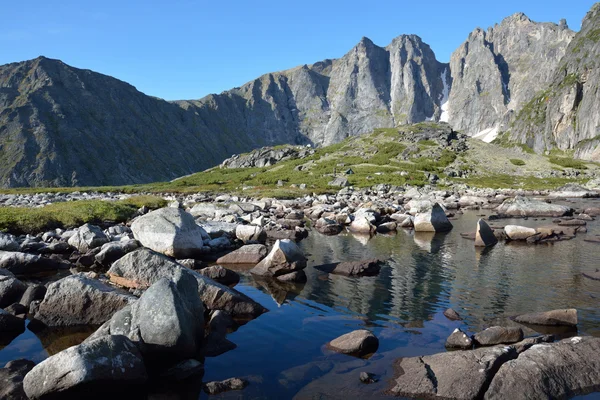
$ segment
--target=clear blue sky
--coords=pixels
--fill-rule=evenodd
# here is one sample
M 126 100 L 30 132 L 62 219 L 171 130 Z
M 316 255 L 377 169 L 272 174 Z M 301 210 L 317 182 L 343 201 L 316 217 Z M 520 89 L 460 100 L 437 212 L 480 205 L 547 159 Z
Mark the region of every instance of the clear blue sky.
M 346 1 L 308 0 L 291 2 L 270 0 L 159 1 L 105 0 L 101 1 L 73 0 L 3 1 L 0 31 L 0 64 L 31 59 L 41 55 L 62 60 L 72 66 L 94 70 L 131 83 L 144 93 L 166 99 L 195 99 L 241 85 L 265 73 L 342 56 L 365 35 L 383 47 L 401 33 L 415 33 L 432 47 L 440 61 L 448 61 L 451 54 L 477 26 L 485 28 L 520 10 L 536 21 L 556 22 L 565 17 L 571 28 L 579 31 L 581 20 L 595 2 L 591 0 L 487 0 L 419 0 Z

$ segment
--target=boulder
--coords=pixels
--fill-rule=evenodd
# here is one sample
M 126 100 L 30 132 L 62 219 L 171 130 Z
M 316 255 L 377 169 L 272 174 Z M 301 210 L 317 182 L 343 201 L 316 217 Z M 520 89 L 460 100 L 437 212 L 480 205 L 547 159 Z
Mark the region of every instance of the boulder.
M 238 225 L 235 232 L 236 237 L 240 240 L 245 243 L 252 242 L 259 242 L 263 243 L 266 241 L 267 235 L 263 228 L 259 226 L 253 225 Z
M 256 265 L 263 259 L 267 256 L 268 250 L 266 246 L 262 244 L 252 244 L 248 245 L 245 245 L 240 248 L 217 259 L 217 264 L 252 264 Z
M 245 318 L 250 317 L 256 317 L 267 311 L 264 307 L 240 292 L 216 282 L 192 270 L 186 268 L 165 256 L 148 249 L 141 248 L 126 255 L 113 264 L 108 272 L 111 281 L 119 285 L 131 288 L 145 289 L 163 277 L 171 279 L 177 271 L 182 269 L 187 273 L 195 277 L 198 283 L 198 293 L 206 308 L 210 310 L 222 310 L 227 311 L 235 317 Z
M 204 308 L 197 294 L 198 288 L 197 282 L 194 277 L 181 270 L 176 272 L 171 279 L 161 278 L 145 291 L 137 302 L 119 311 L 86 340 L 92 340 L 107 335 L 124 335 L 137 345 L 141 352 L 147 365 L 158 362 L 164 365 L 181 361 L 197 355 L 201 349 L 204 333 Z
M 513 346 L 497 346 L 467 351 L 455 351 L 420 357 L 402 358 L 395 362 L 396 377 L 391 392 L 397 396 L 416 398 L 472 399 L 483 398 L 484 393 L 498 369 L 504 363 L 519 356 Z
M 69 264 L 49 258 L 46 258 L 39 255 L 8 251 L 0 251 L 0 269 L 5 269 L 16 275 L 24 275 L 33 274 L 41 272 L 55 271 L 59 269 L 69 268 Z
M 284 282 L 297 283 L 304 283 L 307 281 L 307 277 L 304 271 L 302 270 L 299 270 L 281 275 L 276 276 L 275 278 L 280 281 Z
M 329 186 L 338 187 L 346 187 L 350 185 L 348 179 L 344 177 L 336 177 L 336 178 L 328 183 Z
M 192 215 L 179 208 L 173 208 L 167 207 L 153 211 L 134 220 L 131 226 L 134 237 L 144 246 L 158 252 L 174 258 L 193 258 L 203 253 L 204 241 L 209 241 L 210 238 L 203 228 L 197 225 Z
M 100 325 L 112 317 L 115 312 L 136 300 L 136 298 L 101 282 L 87 277 L 83 274 L 76 274 L 64 278 L 52 283 L 47 287 L 47 292 L 34 317 L 48 326 Z
M 316 269 L 329 273 L 330 273 L 348 276 L 374 276 L 378 274 L 380 270 L 380 260 L 363 260 L 361 261 L 354 261 L 344 262 L 315 266 Z
M 376 227 L 365 217 L 355 217 L 355 218 L 350 225 L 348 229 L 352 232 L 359 233 L 367 234 L 371 234 L 376 231 Z
M 471 349 L 473 345 L 473 340 L 460 329 L 456 328 L 452 333 L 446 340 L 445 347 L 451 349 L 465 349 L 463 350 Z
M 221 284 L 228 286 L 233 286 L 237 284 L 240 280 L 240 276 L 235 272 L 218 265 L 214 265 L 209 267 L 198 270 L 198 273 L 211 279 Z
M 33 361 L 22 359 L 16 359 L 7 363 L 4 368 L 0 369 L 0 399 L 15 400 L 28 400 L 23 389 L 23 382 L 24 376 L 36 365 Z
M 19 243 L 15 236 L 7 233 L 0 232 L 0 251 L 17 251 L 21 248 L 20 247 Z
M 328 343 L 328 347 L 333 350 L 345 354 L 354 355 L 360 357 L 377 352 L 379 344 L 379 340 L 372 332 L 362 329 L 364 330 L 356 330 L 341 336 Z
M 32 285 L 27 287 L 21 298 L 19 302 L 28 308 L 33 301 L 39 301 L 43 300 L 47 291 L 46 287 L 42 285 Z
M 380 233 L 386 233 L 395 232 L 397 229 L 397 223 L 395 222 L 386 222 L 388 223 L 383 223 L 377 226 L 376 232 Z
M 537 325 L 554 326 L 577 326 L 578 320 L 577 309 L 562 309 L 560 310 L 555 310 L 544 312 L 524 314 L 514 317 L 515 322 Z
M 102 245 L 100 252 L 95 255 L 95 261 L 104 266 L 108 266 L 126 254 L 138 248 L 139 246 L 138 241 L 131 239 L 123 241 L 115 242 L 110 242 Z
M 85 224 L 79 228 L 75 234 L 68 239 L 68 244 L 74 247 L 81 253 L 85 253 L 92 249 L 99 247 L 108 242 L 109 242 L 109 239 L 99 226 L 89 224 Z
M 518 342 L 522 340 L 524 335 L 522 329 L 518 327 L 507 327 L 493 326 L 475 334 L 474 339 L 476 343 L 482 346 L 489 346 L 499 344 L 510 344 Z
M 416 232 L 445 232 L 450 231 L 453 227 L 441 206 L 437 203 L 435 203 L 429 212 L 419 213 L 414 217 L 414 228 Z
M 212 381 L 205 384 L 204 389 L 205 392 L 211 395 L 216 395 L 227 391 L 236 390 L 242 390 L 248 385 L 248 381 L 238 378 L 231 378 L 221 381 Z
M 536 229 L 522 226 L 514 225 L 507 225 L 504 229 L 508 238 L 512 240 L 525 240 L 530 237 L 536 235 L 537 233 Z
M 293 241 L 286 239 L 281 240 L 277 240 L 270 253 L 250 271 L 254 274 L 262 276 L 268 276 L 275 277 L 287 274 L 304 269 L 306 265 L 307 260 L 300 249 L 298 247 Z
M 235 237 L 235 232 L 238 224 L 234 223 L 230 223 L 218 221 L 198 221 L 197 223 L 204 229 L 211 238 L 218 238 L 224 236 Z
M 588 337 L 573 337 L 556 343 L 535 345 L 521 354 L 518 358 L 507 362 L 498 370 L 485 394 L 485 400 L 506 399 L 508 394 L 515 398 L 524 399 L 565 399 L 596 391 L 600 388 L 600 338 Z
M 570 207 L 547 203 L 543 201 L 535 200 L 524 197 L 518 196 L 513 199 L 506 199 L 501 205 L 497 207 L 496 212 L 501 215 L 527 217 L 560 217 L 568 215 L 572 215 L 573 211 Z
M 114 335 L 100 338 L 71 347 L 56 354 L 46 359 L 34 367 L 25 377 L 23 381 L 23 387 L 28 399 L 70 398 L 109 398 L 114 396 L 123 397 L 136 391 L 142 390 L 141 386 L 147 382 L 147 374 L 141 354 L 135 345 L 127 337 L 120 335 Z
M 0 308 L 4 308 L 14 303 L 19 301 L 26 290 L 28 286 L 13 276 L 0 275 Z
M 486 247 L 495 245 L 498 241 L 493 231 L 487 223 L 487 222 L 482 219 L 478 219 L 477 226 L 475 236 L 475 247 Z
M 342 225 L 335 221 L 327 218 L 322 217 L 317 220 L 315 224 L 315 229 L 319 232 L 325 235 L 332 236 L 339 234 L 343 229 Z

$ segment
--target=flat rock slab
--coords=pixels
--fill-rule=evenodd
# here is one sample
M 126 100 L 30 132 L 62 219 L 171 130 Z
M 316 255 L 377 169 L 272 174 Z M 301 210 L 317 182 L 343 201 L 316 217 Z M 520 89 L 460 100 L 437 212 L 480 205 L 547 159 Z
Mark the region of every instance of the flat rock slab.
M 240 247 L 240 248 L 217 259 L 217 264 L 252 264 L 256 265 L 263 259 L 267 256 L 268 250 L 266 246 L 261 244 L 251 244 Z
M 513 320 L 517 322 L 535 325 L 556 326 L 576 326 L 578 322 L 577 309 L 564 309 L 562 310 L 555 310 L 544 312 L 525 314 L 517 316 Z
M 391 391 L 394 395 L 415 398 L 480 399 L 496 373 L 503 363 L 516 358 L 518 354 L 515 348 L 511 346 L 497 346 L 467 351 L 459 351 L 437 354 L 429 356 L 406 358 L 398 359 L 395 364 L 397 373 L 393 387 Z
M 362 261 L 355 261 L 326 264 L 314 267 L 317 269 L 324 272 L 348 276 L 374 276 L 378 274 L 380 270 L 380 260 L 364 260 Z
M 504 399 L 508 397 L 522 399 L 563 399 L 600 390 L 600 338 L 586 337 L 574 337 L 557 343 L 547 344 L 537 344 L 521 354 L 517 359 L 506 362 L 498 371 L 485 395 L 485 399 Z

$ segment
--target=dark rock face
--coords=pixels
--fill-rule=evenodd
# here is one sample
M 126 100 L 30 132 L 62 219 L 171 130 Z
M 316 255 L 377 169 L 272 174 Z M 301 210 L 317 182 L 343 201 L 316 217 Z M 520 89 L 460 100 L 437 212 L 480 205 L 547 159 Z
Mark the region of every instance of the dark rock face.
M 205 392 L 211 395 L 214 395 L 233 390 L 242 390 L 248 385 L 248 381 L 238 378 L 230 378 L 223 381 L 213 381 L 206 383 L 204 388 Z
M 25 329 L 25 323 L 24 319 L 17 317 L 2 309 L 0 309 L 0 334 L 15 334 L 23 332 Z
M 597 391 L 600 387 L 600 360 L 598 356 L 600 349 L 600 339 L 591 337 L 573 337 L 554 344 L 538 344 L 521 354 L 516 360 L 512 360 L 504 364 L 498 371 L 485 395 L 485 399 L 504 399 L 509 394 L 518 394 L 518 398 L 543 398 L 554 399 L 569 398 L 579 394 L 585 394 L 593 391 Z
M 232 286 L 237 284 L 240 280 L 240 276 L 235 272 L 218 265 L 205 268 L 198 271 L 198 273 L 226 286 Z
M 23 378 L 35 365 L 35 363 L 31 361 L 23 359 L 19 359 L 8 362 L 4 368 L 0 369 L 0 398 L 11 400 L 26 400 L 28 399 L 23 389 Z
M 43 399 L 59 397 L 64 398 L 102 398 L 106 396 L 123 395 L 141 390 L 139 386 L 147 382 L 147 375 L 143 360 L 137 347 L 124 336 L 114 335 L 107 336 L 72 347 L 48 358 L 37 365 L 25 376 L 23 383 L 24 390 L 29 399 Z
M 495 235 L 493 230 L 490 227 L 483 219 L 479 219 L 477 223 L 477 227 L 475 237 L 475 246 L 480 247 L 488 247 L 497 244 L 498 240 Z
M 315 268 L 325 272 L 348 276 L 373 276 L 378 274 L 380 270 L 380 260 L 365 260 L 363 261 L 355 261 L 343 262 L 318 266 L 315 266 Z
M 130 303 L 136 300 L 135 297 L 121 292 L 96 280 L 88 278 L 83 275 L 73 275 L 55 282 L 49 285 L 47 292 L 36 313 L 34 318 L 49 326 L 99 325 L 111 318 L 113 314 Z

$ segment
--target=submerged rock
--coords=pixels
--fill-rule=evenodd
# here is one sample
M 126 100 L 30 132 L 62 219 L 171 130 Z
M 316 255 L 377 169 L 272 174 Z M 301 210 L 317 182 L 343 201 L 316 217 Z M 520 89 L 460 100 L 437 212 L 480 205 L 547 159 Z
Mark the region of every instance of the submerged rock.
M 204 388 L 205 392 L 211 395 L 214 395 L 233 390 L 242 390 L 248 385 L 248 381 L 238 378 L 231 378 L 221 381 L 212 381 L 205 384 Z
M 497 244 L 498 240 L 495 235 L 493 230 L 490 227 L 483 219 L 478 219 L 477 226 L 475 236 L 475 247 L 485 247 L 492 246 Z
M 417 214 L 414 219 L 414 228 L 416 232 L 445 232 L 450 231 L 453 227 L 451 223 L 446 216 L 445 212 L 439 204 L 435 203 L 430 211 Z
M 48 358 L 37 365 L 26 375 L 23 381 L 23 388 L 29 399 L 61 398 L 109 398 L 113 396 L 122 396 L 138 392 L 147 380 L 147 374 L 141 354 L 135 345 L 124 335 L 107 336 L 71 347 Z
M 337 352 L 361 357 L 376 352 L 379 345 L 379 340 L 373 333 L 367 330 L 362 329 L 360 330 L 356 330 L 341 336 L 329 342 L 328 347 Z
M 529 199 L 529 198 L 518 196 L 513 199 L 506 199 L 496 210 L 497 213 L 501 215 L 511 216 L 532 217 L 560 217 L 572 214 L 573 210 L 569 207 L 560 205 L 550 204 L 543 201 Z
M 362 261 L 351 261 L 315 266 L 316 269 L 329 273 L 337 274 L 347 276 L 373 276 L 378 274 L 380 270 L 380 260 L 364 260 Z
M 40 321 L 49 326 L 99 325 L 110 319 L 113 314 L 130 303 L 137 299 L 133 296 L 123 293 L 110 286 L 104 284 L 99 281 L 89 278 L 81 274 L 66 277 L 49 285 L 46 294 L 35 315 L 35 319 Z
M 450 320 L 455 321 L 462 320 L 462 319 L 458 313 L 454 310 L 450 308 L 448 308 L 443 312 L 444 316 Z
M 577 326 L 578 320 L 577 309 L 563 309 L 561 310 L 555 310 L 544 312 L 524 314 L 514 317 L 515 322 L 537 325 L 556 326 Z
M 208 235 L 195 221 L 191 214 L 177 208 L 166 207 L 153 211 L 134 220 L 131 226 L 134 236 L 142 245 L 153 250 L 171 257 L 178 258 L 192 258 L 196 255 L 203 254 L 204 240 L 211 240 Z

